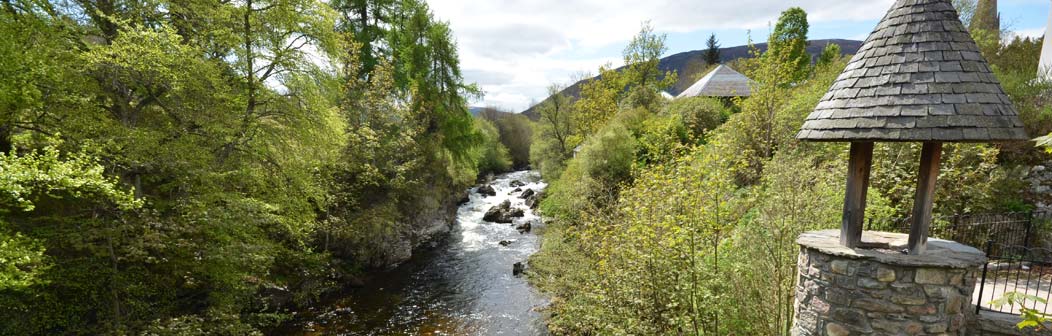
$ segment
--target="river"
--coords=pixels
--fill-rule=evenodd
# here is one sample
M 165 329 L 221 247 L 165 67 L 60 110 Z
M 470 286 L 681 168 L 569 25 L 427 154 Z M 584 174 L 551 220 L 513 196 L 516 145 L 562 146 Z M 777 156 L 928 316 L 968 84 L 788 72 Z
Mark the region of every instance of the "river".
M 455 226 L 447 238 L 434 244 L 432 248 L 394 270 L 373 276 L 366 286 L 348 291 L 336 298 L 330 298 L 317 307 L 300 314 L 281 334 L 297 335 L 546 335 L 547 331 L 539 310 L 548 304 L 547 299 L 528 284 L 524 277 L 512 275 L 513 264 L 526 261 L 539 248 L 539 237 L 533 233 L 520 234 L 515 227 L 523 222 L 532 222 L 536 233 L 541 219 L 524 202 L 510 184 L 516 180 L 526 183 L 521 189 L 543 190 L 546 186 L 537 172 L 523 171 L 497 176 L 491 184 L 498 194 L 494 197 L 482 196 L 472 189 L 469 201 L 459 207 Z M 482 220 L 485 211 L 509 199 L 513 208 L 525 209 L 525 216 L 510 224 L 487 223 Z M 511 241 L 509 246 L 501 246 L 501 241 Z

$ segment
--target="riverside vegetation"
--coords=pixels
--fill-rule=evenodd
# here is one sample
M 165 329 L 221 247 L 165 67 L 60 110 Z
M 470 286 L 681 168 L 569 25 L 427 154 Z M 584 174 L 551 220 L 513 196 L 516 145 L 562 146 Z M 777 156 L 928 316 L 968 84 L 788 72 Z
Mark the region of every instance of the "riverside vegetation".
M 69 1 L 8 0 L 0 4 L 0 172 L 0 335 L 65 334 L 233 335 L 260 334 L 289 319 L 290 311 L 312 305 L 324 294 L 409 258 L 414 248 L 444 230 L 445 217 L 477 177 L 530 165 L 551 182 L 540 208 L 550 219 L 541 251 L 530 260 L 532 281 L 553 296 L 549 326 L 553 333 L 580 335 L 656 334 L 777 335 L 789 328 L 796 254 L 793 241 L 801 231 L 835 226 L 840 216 L 845 145 L 797 143 L 794 132 L 847 62 L 834 44 L 813 65 L 805 50 L 808 27 L 804 10 L 786 10 L 769 39 L 770 49 L 731 65 L 757 81 L 752 98 L 664 100 L 659 92 L 677 81 L 677 74 L 657 70 L 665 39 L 646 25 L 625 50 L 625 68 L 603 67 L 575 101 L 553 86 L 536 122 L 489 111 L 473 119 L 465 103 L 480 90 L 464 82 L 449 25 L 435 20 L 423 0 Z M 945 213 L 1025 210 L 1021 167 L 1043 160 L 1043 153 L 1024 145 L 950 145 L 946 149 L 935 211 Z M 1049 85 L 1033 82 L 1040 40 L 1009 40 L 972 30 L 1033 135 L 1052 132 L 1052 115 L 1043 96 Z M 908 212 L 919 145 L 880 144 L 877 148 L 868 216 L 895 217 Z
M 531 281 L 554 296 L 549 324 L 552 333 L 560 335 L 785 335 L 791 328 L 798 249 L 794 240 L 804 231 L 837 227 L 841 216 L 847 149 L 845 144 L 802 143 L 794 139 L 799 127 L 848 62 L 836 45 L 829 45 L 815 63 L 805 51 L 808 29 L 807 14 L 797 7 L 784 11 L 769 37 L 769 50 L 731 64 L 756 82 L 750 99 L 690 98 L 667 102 L 658 95 L 675 79 L 675 74 L 661 74 L 656 63 L 664 50 L 664 38 L 646 25 L 624 50 L 625 71 L 600 70 L 601 76 L 584 84 L 578 101 L 557 94 L 539 107 L 541 118 L 535 128 L 531 159 L 551 184 L 540 209 L 549 218 L 540 253 L 531 258 Z M 937 214 L 1021 211 L 1029 207 L 1023 192 L 1026 167 L 1047 159 L 1033 144 L 996 145 L 956 144 L 946 146 L 934 209 Z M 1030 134 L 1048 134 L 1052 129 L 1046 83 L 1034 82 L 1041 40 L 1015 38 L 1009 41 L 973 28 L 984 53 L 1019 110 Z M 866 216 L 880 218 L 905 217 L 911 210 L 920 145 L 879 143 L 876 149 Z
M 0 6 L 0 166 L 0 335 L 58 334 L 258 334 L 288 318 L 288 310 L 311 305 L 320 295 L 371 271 L 402 262 L 435 231 L 447 230 L 457 201 L 478 176 L 509 169 L 512 158 L 493 122 L 472 118 L 465 103 L 480 91 L 462 80 L 456 48 L 448 24 L 435 20 L 423 0 L 74 1 L 10 0 Z

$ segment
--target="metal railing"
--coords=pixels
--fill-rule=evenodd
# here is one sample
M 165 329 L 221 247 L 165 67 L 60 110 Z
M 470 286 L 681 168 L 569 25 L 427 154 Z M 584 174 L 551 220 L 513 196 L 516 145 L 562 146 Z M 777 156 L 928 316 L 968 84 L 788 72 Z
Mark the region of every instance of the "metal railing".
M 933 217 L 929 233 L 930 237 L 950 240 L 975 247 L 985 251 L 989 261 L 983 266 L 973 301 L 977 313 L 984 310 L 1018 315 L 1023 307 L 1045 313 L 1049 311 L 1048 304 L 1029 299 L 1020 305 L 992 306 L 990 302 L 1013 292 L 1052 301 L 1052 250 L 1034 247 L 1049 239 L 1047 233 L 1052 232 L 1052 212 L 1048 211 L 978 214 L 967 214 Z M 866 224 L 867 230 L 909 233 L 912 218 L 908 218 L 869 219 Z
M 983 214 L 967 214 L 933 217 L 929 233 L 930 237 L 954 241 L 981 249 L 985 247 L 988 241 L 994 241 L 993 255 L 1002 255 L 1001 247 L 1008 246 L 1016 246 L 1027 248 L 1033 246 L 1037 230 L 1047 228 L 1052 222 L 1052 213 L 1045 211 L 1038 212 L 1026 212 Z M 869 219 L 866 224 L 867 230 L 906 233 L 910 230 L 911 218 Z
M 1022 308 L 1032 309 L 1044 313 L 1048 313 L 1048 301 L 1052 300 L 1052 250 L 1022 246 L 1002 245 L 990 240 L 985 247 L 989 261 L 984 265 L 978 284 L 977 295 L 974 301 L 977 313 L 983 310 L 1014 314 L 1019 314 Z M 1012 292 L 1043 299 L 1047 302 L 1026 299 L 1019 305 L 992 306 L 990 302 Z

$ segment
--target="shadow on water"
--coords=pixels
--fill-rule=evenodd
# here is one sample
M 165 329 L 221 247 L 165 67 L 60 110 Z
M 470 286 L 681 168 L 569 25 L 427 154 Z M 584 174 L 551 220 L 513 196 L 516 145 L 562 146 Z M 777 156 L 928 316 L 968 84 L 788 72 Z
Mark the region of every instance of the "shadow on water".
M 536 229 L 540 221 L 510 184 L 514 180 L 526 182 L 522 189 L 542 190 L 546 186 L 535 172 L 517 172 L 497 177 L 492 184 L 498 194 L 494 197 L 485 197 L 472 190 L 469 201 L 458 209 L 457 222 L 449 236 L 394 270 L 373 275 L 364 287 L 349 290 L 325 301 L 317 307 L 299 314 L 297 318 L 274 334 L 287 335 L 547 335 L 543 317 L 537 310 L 547 305 L 547 300 L 528 284 L 525 278 L 512 276 L 512 264 L 524 261 L 539 248 L 539 237 L 531 233 L 521 234 L 515 227 L 529 221 Z M 516 208 L 526 209 L 525 216 L 510 224 L 487 223 L 481 220 L 485 211 L 507 199 Z M 507 247 L 499 245 L 500 241 L 512 241 Z

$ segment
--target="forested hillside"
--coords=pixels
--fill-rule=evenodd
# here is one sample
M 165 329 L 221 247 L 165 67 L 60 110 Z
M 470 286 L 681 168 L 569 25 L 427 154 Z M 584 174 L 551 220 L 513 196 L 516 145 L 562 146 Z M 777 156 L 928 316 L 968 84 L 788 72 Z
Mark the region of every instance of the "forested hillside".
M 662 90 L 676 96 L 688 88 L 715 66 L 706 60 L 706 55 L 710 50 L 695 50 L 674 54 L 660 59 L 658 70 L 665 72 L 677 72 L 677 81 L 671 86 Z M 758 44 L 723 48 L 718 48 L 718 56 L 721 63 L 735 63 L 739 60 L 753 57 L 754 52 L 765 52 L 768 48 L 768 43 L 756 43 Z M 862 46 L 862 41 L 834 39 L 832 40 L 809 40 L 806 46 L 807 53 L 817 60 L 828 44 L 837 44 L 841 49 L 842 54 L 852 55 Z M 562 95 L 576 99 L 580 97 L 581 86 L 592 78 L 588 78 L 572 84 L 559 91 Z M 535 120 L 539 119 L 538 107 L 547 102 L 550 97 L 521 113 Z
M 0 334 L 253 334 L 287 318 L 289 308 L 308 305 L 324 292 L 352 282 L 368 270 L 396 265 L 409 257 L 415 247 L 450 228 L 455 204 L 480 174 L 507 168 L 511 162 L 492 125 L 471 118 L 465 100 L 480 92 L 462 80 L 456 47 L 448 24 L 435 20 L 423 0 L 371 0 L 123 1 L 117 0 L 60 2 L 11 0 L 0 8 L 0 211 Z
M 738 62 L 737 69 L 756 81 L 752 97 L 731 99 L 692 98 L 666 102 L 658 93 L 675 84 L 675 73 L 662 73 L 657 56 L 665 53 L 664 38 L 646 25 L 625 49 L 625 71 L 601 69 L 601 76 L 583 83 L 578 101 L 552 88 L 553 97 L 536 108 L 540 116 L 531 153 L 532 162 L 551 183 L 540 210 L 549 218 L 541 251 L 531 259 L 532 281 L 554 296 L 549 327 L 556 335 L 788 335 L 792 320 L 798 248 L 794 241 L 804 231 L 838 227 L 841 217 L 848 147 L 844 144 L 799 142 L 794 136 L 848 62 L 836 45 L 829 45 L 815 63 L 805 50 L 809 27 L 806 13 L 798 7 L 784 11 L 769 37 L 767 51 L 753 50 L 755 57 Z M 1048 159 L 1041 149 L 1025 143 L 1013 145 L 956 144 L 945 147 L 934 209 L 939 214 L 1022 211 L 1032 206 L 1024 190 L 1025 167 Z M 972 33 L 1014 103 L 1029 133 L 1036 136 L 1052 132 L 1052 112 L 1042 95 L 1052 88 L 1049 84 L 1034 81 L 1041 41 L 1029 39 L 1002 40 L 996 35 L 973 29 Z M 912 206 L 920 144 L 877 143 L 865 217 L 880 219 L 906 217 Z

